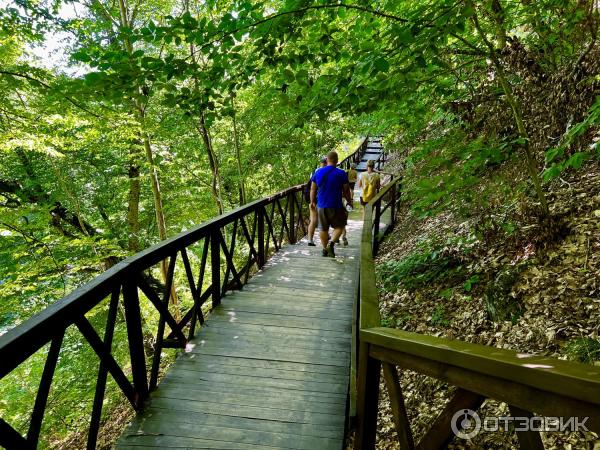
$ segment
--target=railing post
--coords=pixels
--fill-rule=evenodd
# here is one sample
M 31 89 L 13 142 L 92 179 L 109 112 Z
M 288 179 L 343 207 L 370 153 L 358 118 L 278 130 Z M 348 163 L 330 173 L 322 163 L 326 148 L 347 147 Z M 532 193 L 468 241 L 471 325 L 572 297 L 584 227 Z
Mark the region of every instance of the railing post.
M 265 216 L 264 218 L 265 211 L 263 207 L 259 205 L 257 212 L 257 232 L 258 248 L 257 250 L 258 254 L 258 258 L 257 264 L 259 268 L 263 267 L 265 263 L 265 242 L 264 238 L 265 230 Z
M 288 199 L 289 221 L 288 226 L 289 230 L 288 241 L 292 244 L 296 243 L 296 223 L 295 204 L 295 200 L 296 192 L 290 192 L 288 195 Z
M 358 370 L 357 393 L 357 426 L 355 444 L 355 450 L 371 450 L 375 448 L 378 408 L 379 391 L 380 371 L 381 365 L 380 361 L 369 357 L 370 345 L 362 342 L 360 344 Z
M 390 181 L 395 183 L 394 186 L 392 187 L 391 200 L 392 204 L 391 205 L 391 222 L 390 226 L 392 227 L 395 225 L 396 219 L 395 215 L 396 211 L 397 191 L 397 185 L 398 184 L 394 182 L 394 180 L 392 176 L 392 181 Z
M 381 198 L 374 204 L 375 212 L 373 220 L 373 236 L 372 251 L 373 257 L 377 255 L 379 247 L 379 231 L 380 227 L 381 207 Z
M 123 284 L 123 301 L 125 312 L 133 381 L 136 396 L 135 401 L 138 410 L 142 405 L 148 394 L 148 384 L 141 316 L 137 284 L 133 281 L 128 281 Z
M 219 228 L 212 231 L 210 240 L 211 244 L 211 266 L 212 288 L 211 287 L 212 304 L 213 308 L 219 305 L 221 300 L 220 259 L 220 243 Z

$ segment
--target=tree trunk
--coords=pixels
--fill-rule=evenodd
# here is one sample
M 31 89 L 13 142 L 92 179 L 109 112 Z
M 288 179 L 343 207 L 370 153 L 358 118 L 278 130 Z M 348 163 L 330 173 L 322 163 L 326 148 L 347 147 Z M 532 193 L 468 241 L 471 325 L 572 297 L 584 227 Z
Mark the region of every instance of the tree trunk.
M 544 216 L 549 216 L 549 208 L 543 191 L 538 173 L 537 165 L 530 146 L 530 139 L 524 123 L 521 106 L 519 102 L 516 98 L 508 81 L 502 65 L 497 55 L 496 50 L 492 44 L 487 38 L 484 32 L 481 28 L 475 11 L 472 17 L 473 23 L 481 38 L 488 49 L 490 58 L 496 70 L 499 80 L 507 101 L 510 105 L 517 128 L 519 136 L 523 142 L 523 146 L 526 157 L 526 166 L 538 197 Z M 474 4 L 470 1 L 467 3 L 475 10 Z
M 130 158 L 128 174 L 129 180 L 128 211 L 127 215 L 128 231 L 128 249 L 136 254 L 140 249 L 140 245 L 139 234 L 140 230 L 139 215 L 139 206 L 141 186 L 139 177 L 140 171 L 138 160 L 139 154 L 137 147 L 133 145 L 130 149 Z
M 203 112 L 201 111 L 198 129 L 202 137 L 207 154 L 212 175 L 211 190 L 212 194 L 217 206 L 219 215 L 223 214 L 224 211 L 223 204 L 220 192 L 220 176 L 218 162 L 216 155 L 213 148 L 210 134 L 206 126 Z
M 232 108 L 233 112 L 232 119 L 233 123 L 234 141 L 236 156 L 238 174 L 239 184 L 240 201 L 240 205 L 244 205 L 246 202 L 245 181 L 243 172 L 242 168 L 240 147 L 239 142 L 239 137 L 237 127 L 236 115 L 235 108 L 235 103 L 232 97 Z
M 135 111 L 140 128 L 140 133 L 150 171 L 151 184 L 153 195 L 157 225 L 160 240 L 164 240 L 167 238 L 166 223 L 163 211 L 162 202 L 162 198 L 158 176 L 154 162 L 152 148 L 150 138 L 146 128 L 145 113 L 144 105 L 139 100 L 135 100 Z M 119 0 L 120 16 L 120 22 L 122 27 L 132 27 L 129 22 L 127 8 L 124 0 Z M 160 267 L 162 278 L 166 284 L 169 261 L 166 259 L 161 262 Z M 174 283 L 172 285 L 170 299 L 172 304 L 177 305 L 178 300 Z M 131 55 L 133 52 L 133 47 L 129 39 L 125 38 L 124 41 L 127 52 Z M 178 308 L 175 308 L 175 320 L 180 320 L 181 316 Z

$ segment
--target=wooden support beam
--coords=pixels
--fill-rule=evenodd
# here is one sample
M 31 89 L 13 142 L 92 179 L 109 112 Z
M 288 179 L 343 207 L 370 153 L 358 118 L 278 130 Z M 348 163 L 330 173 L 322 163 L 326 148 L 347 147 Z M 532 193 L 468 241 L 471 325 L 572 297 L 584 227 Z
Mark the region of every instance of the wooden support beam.
M 133 383 L 136 395 L 135 400 L 136 409 L 140 409 L 148 394 L 148 387 L 144 345 L 140 306 L 137 285 L 134 280 L 128 280 L 123 285 L 123 293 L 129 348 L 133 379 Z
M 217 307 L 220 303 L 221 299 L 221 282 L 220 275 L 221 277 L 220 244 L 220 229 L 214 229 L 211 234 L 210 240 L 211 246 L 211 266 L 212 288 L 212 304 L 213 308 Z
M 265 248 L 265 239 L 264 241 L 265 233 L 265 213 L 264 208 L 260 207 L 257 211 L 257 229 L 258 251 L 258 255 L 257 259 L 258 267 L 261 268 L 263 267 L 266 261 Z
M 520 446 L 521 449 L 528 450 L 544 450 L 544 447 L 539 431 L 530 430 L 526 431 L 516 431 Z M 516 417 L 521 417 L 529 419 L 534 415 L 530 412 L 513 405 L 509 405 L 511 416 Z
M 102 411 L 108 372 L 108 368 L 104 362 L 100 360 L 91 417 L 90 420 L 90 426 L 88 431 L 87 450 L 95 450 L 99 431 Z M 104 336 L 104 344 L 111 352 L 118 307 L 120 292 L 120 286 L 117 286 L 111 295 L 108 311 L 108 313 Z
M 393 415 L 394 423 L 396 429 L 401 450 L 414 450 L 414 442 L 406 410 L 403 396 L 396 367 L 389 363 L 383 363 L 383 373 L 390 400 L 391 407 Z
M 48 397 L 60 351 L 64 336 L 64 330 L 53 338 L 51 344 L 46 360 L 41 378 L 32 413 L 27 437 L 27 441 L 35 448 L 38 444 L 41 427 L 47 403 Z
M 361 342 L 359 355 L 357 391 L 357 427 L 355 439 L 355 450 L 371 450 L 375 449 L 375 440 L 376 436 L 380 373 L 381 365 L 380 361 L 369 356 L 370 351 L 369 344 Z
M 0 417 L 0 446 L 1 446 L 7 449 L 24 450 L 35 450 L 37 447 L 31 444 L 22 436 Z
M 454 434 L 451 428 L 451 422 L 454 415 L 457 411 L 467 409 L 477 411 L 485 399 L 485 397 L 475 393 L 459 388 L 451 399 L 446 405 L 433 424 L 422 438 L 417 446 L 418 450 L 437 450 L 444 449 L 453 438 Z
M 130 402 L 134 409 L 139 410 L 141 407 L 141 397 L 139 393 L 129 381 L 112 355 L 108 347 L 99 337 L 92 326 L 87 319 L 84 317 L 77 321 L 76 325 L 84 337 L 98 356 L 100 360 L 105 366 L 121 389 L 125 396 Z

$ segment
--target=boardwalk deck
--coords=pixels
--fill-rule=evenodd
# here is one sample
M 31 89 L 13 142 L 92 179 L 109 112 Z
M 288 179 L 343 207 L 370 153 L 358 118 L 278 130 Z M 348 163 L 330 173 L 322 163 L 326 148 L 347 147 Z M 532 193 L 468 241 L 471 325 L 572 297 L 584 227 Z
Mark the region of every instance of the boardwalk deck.
M 352 346 L 353 311 L 358 289 L 361 219 L 359 211 L 352 214 L 347 227 L 350 246 L 336 246 L 336 259 L 322 257 L 320 246 L 308 247 L 305 240 L 281 249 L 242 290 L 228 294 L 210 315 L 205 324 L 176 361 L 149 400 L 143 412 L 134 419 L 117 444 L 117 450 L 131 450 L 167 448 L 208 449 L 342 449 L 347 412 Z

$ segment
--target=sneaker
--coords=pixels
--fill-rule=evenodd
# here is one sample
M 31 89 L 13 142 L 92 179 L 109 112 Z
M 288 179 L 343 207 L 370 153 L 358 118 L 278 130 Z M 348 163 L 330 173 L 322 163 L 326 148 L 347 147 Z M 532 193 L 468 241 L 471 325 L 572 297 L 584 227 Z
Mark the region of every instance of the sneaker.
M 348 246 L 348 241 L 346 237 L 344 237 L 342 238 L 343 244 L 344 246 Z
M 316 246 L 316 245 L 313 241 L 309 241 L 308 244 L 308 246 Z
M 336 245 L 332 242 L 330 242 L 327 248 L 326 253 L 327 251 L 327 256 L 335 258 L 334 245 Z
M 328 257 L 329 255 L 328 249 L 322 249 L 322 256 L 324 257 Z

